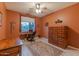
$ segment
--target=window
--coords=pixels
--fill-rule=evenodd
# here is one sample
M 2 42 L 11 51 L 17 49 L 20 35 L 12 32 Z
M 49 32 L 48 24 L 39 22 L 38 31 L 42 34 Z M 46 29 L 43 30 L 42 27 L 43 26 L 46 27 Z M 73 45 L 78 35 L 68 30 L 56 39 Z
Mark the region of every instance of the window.
M 21 32 L 28 32 L 30 30 L 35 31 L 35 23 L 31 22 L 21 22 Z
M 21 16 L 21 32 L 28 32 L 30 30 L 35 31 L 35 19 L 33 18 Z

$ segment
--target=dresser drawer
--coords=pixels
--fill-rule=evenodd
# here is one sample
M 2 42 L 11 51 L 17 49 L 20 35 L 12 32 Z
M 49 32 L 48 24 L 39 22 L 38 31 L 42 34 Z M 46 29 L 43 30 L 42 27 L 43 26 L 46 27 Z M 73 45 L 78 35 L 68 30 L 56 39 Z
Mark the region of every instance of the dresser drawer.
M 18 54 L 19 54 L 20 50 L 20 49 L 19 45 L 18 47 L 14 47 L 3 50 L 0 51 L 0 56 L 14 56 Z

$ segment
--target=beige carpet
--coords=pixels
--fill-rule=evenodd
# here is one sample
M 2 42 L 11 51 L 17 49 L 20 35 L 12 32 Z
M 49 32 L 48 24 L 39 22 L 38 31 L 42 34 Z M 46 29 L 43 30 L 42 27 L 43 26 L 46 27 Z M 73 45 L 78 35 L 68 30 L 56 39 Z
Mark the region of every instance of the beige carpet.
M 28 48 L 30 49 L 34 56 L 57 56 L 61 55 L 63 51 L 60 50 L 45 43 L 41 41 L 31 42 L 26 41 L 25 43 Z

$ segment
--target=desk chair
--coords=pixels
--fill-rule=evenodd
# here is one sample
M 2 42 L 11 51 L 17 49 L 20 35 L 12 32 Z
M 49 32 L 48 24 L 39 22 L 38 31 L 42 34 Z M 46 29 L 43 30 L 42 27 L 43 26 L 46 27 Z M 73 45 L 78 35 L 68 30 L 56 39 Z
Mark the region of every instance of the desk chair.
M 31 33 L 33 34 L 28 34 L 27 40 L 30 41 L 34 41 L 34 38 L 36 34 L 36 32 Z

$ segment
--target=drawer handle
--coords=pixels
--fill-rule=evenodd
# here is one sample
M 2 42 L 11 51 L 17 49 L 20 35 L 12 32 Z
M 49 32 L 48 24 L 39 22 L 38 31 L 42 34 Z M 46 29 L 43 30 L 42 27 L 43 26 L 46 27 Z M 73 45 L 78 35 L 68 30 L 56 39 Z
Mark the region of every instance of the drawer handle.
M 11 54 L 9 53 L 5 52 L 7 53 L 0 53 L 1 54 Z

